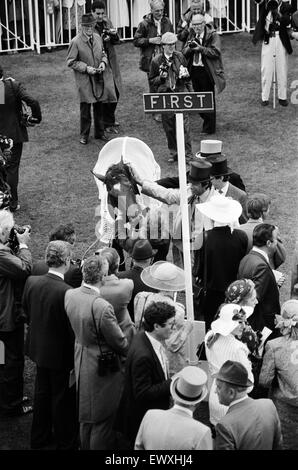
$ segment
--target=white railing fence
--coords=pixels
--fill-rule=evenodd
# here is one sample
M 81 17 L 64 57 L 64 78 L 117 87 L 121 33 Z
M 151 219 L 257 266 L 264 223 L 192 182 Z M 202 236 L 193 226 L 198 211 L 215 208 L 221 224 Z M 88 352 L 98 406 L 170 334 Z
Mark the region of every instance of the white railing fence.
M 57 46 L 67 46 L 71 40 L 79 31 L 82 14 L 90 10 L 91 0 L 0 0 L 0 52 L 11 52 L 36 49 L 39 54 L 43 48 L 50 49 Z M 258 19 L 259 9 L 254 0 L 203 0 L 205 10 L 213 19 L 214 24 L 220 34 L 250 31 L 254 28 Z M 123 40 L 132 40 L 136 29 L 143 16 L 150 12 L 150 0 L 106 0 L 107 13 Z M 177 25 L 182 13 L 186 11 L 190 4 L 190 0 L 165 0 L 166 12 L 175 26 Z M 296 0 L 292 0 L 296 7 Z

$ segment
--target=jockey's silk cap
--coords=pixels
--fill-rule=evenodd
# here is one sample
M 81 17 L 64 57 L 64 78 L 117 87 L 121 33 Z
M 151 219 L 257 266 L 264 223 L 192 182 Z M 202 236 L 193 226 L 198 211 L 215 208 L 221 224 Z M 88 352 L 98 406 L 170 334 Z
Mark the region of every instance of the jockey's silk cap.
M 161 38 L 161 43 L 164 44 L 173 44 L 177 42 L 177 35 L 175 33 L 169 32 L 167 32 L 163 34 Z

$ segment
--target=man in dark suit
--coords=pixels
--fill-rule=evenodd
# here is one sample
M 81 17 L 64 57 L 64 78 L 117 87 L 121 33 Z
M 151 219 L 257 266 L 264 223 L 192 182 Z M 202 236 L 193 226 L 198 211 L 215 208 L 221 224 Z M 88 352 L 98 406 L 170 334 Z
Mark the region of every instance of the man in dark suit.
M 75 387 L 71 372 L 74 366 L 74 334 L 68 319 L 64 305 L 65 292 L 71 288 L 64 281 L 64 274 L 68 271 L 70 263 L 70 245 L 62 241 L 51 241 L 48 246 L 46 252 L 46 262 L 50 270 L 46 275 L 29 277 L 26 283 L 23 296 L 23 307 L 29 319 L 28 344 L 28 355 L 32 361 L 36 363 L 37 369 L 35 386 L 34 411 L 31 432 L 31 448 L 43 448 L 51 444 L 53 430 L 56 443 L 58 449 L 76 449 L 77 427 L 75 393 Z
M 264 326 L 268 327 L 274 332 L 275 325 L 274 321 L 275 315 L 280 313 L 279 290 L 274 274 L 269 263 L 269 258 L 276 250 L 278 239 L 278 230 L 274 225 L 262 223 L 256 226 L 253 232 L 253 249 L 241 260 L 238 273 L 238 279 L 246 278 L 254 281 L 258 302 L 251 317 L 249 318 L 249 322 L 254 330 L 262 330 Z
M 131 257 L 133 261 L 133 265 L 131 269 L 124 271 L 119 272 L 117 276 L 120 279 L 132 279 L 134 283 L 134 286 L 131 298 L 127 308 L 131 317 L 132 321 L 134 321 L 134 299 L 137 294 L 144 291 L 151 292 L 157 292 L 156 290 L 151 288 L 144 284 L 141 278 L 141 274 L 143 270 L 151 264 L 154 254 L 149 240 L 137 240 L 134 244 Z
M 67 242 L 73 247 L 75 243 L 76 239 L 75 229 L 71 223 L 66 224 L 61 224 L 52 230 L 49 235 L 49 241 L 59 240 Z M 82 272 L 76 261 L 71 259 L 70 264 L 69 270 L 65 273 L 64 280 L 67 284 L 74 288 L 80 287 L 82 282 Z M 48 273 L 49 267 L 43 259 L 34 263 L 33 262 L 33 266 L 31 275 L 38 276 Z
M 247 389 L 253 384 L 248 378 L 248 374 L 246 369 L 241 363 L 234 361 L 226 361 L 222 366 L 217 375 L 216 381 L 218 398 L 221 404 L 229 407 L 227 413 L 216 426 L 215 450 L 282 450 L 282 439 L 280 422 L 277 411 L 271 399 L 259 399 L 255 400 L 247 396 Z
M 217 193 L 221 194 L 226 197 L 229 197 L 237 201 L 241 204 L 242 208 L 242 213 L 239 219 L 239 223 L 245 223 L 248 219 L 246 206 L 247 200 L 247 193 L 233 185 L 229 180 L 229 177 L 232 171 L 228 166 L 227 158 L 222 155 L 218 156 L 210 157 L 208 160 L 212 165 L 211 173 L 212 177 L 212 183 Z
M 139 332 L 134 338 L 129 351 L 126 364 L 124 388 L 118 412 L 117 426 L 123 433 L 130 442 L 131 449 L 132 448 L 141 422 L 148 409 L 169 409 L 170 387 L 171 380 L 168 374 L 168 366 L 166 357 L 162 343 L 170 337 L 175 324 L 175 308 L 167 303 L 161 302 L 153 302 L 146 309 L 144 315 L 144 327 L 145 331 Z
M 188 62 L 188 68 L 192 81 L 194 91 L 209 91 L 213 92 L 214 102 L 214 112 L 208 113 L 199 113 L 203 119 L 203 127 L 202 132 L 208 134 L 215 133 L 216 129 L 215 91 L 215 85 L 219 93 L 225 88 L 225 82 L 223 66 L 221 56 L 220 39 L 217 33 L 211 24 L 206 24 L 206 17 L 202 14 L 197 14 L 192 17 L 191 26 L 185 45 L 182 51 Z
M 33 126 L 41 121 L 42 117 L 39 103 L 29 95 L 21 84 L 10 78 L 4 80 L 2 67 L 0 65 L 0 82 L 3 82 L 4 88 L 4 103 L 0 103 L 0 133 L 13 140 L 13 146 L 11 150 L 11 156 L 6 165 L 7 183 L 10 185 L 12 198 L 10 204 L 10 210 L 13 211 L 19 209 L 18 202 L 18 194 L 17 190 L 19 177 L 19 167 L 23 146 L 23 142 L 28 142 L 28 134 L 26 126 Z M 22 102 L 24 102 L 31 108 L 32 116 L 28 116 L 25 123 L 21 121 L 22 107 Z

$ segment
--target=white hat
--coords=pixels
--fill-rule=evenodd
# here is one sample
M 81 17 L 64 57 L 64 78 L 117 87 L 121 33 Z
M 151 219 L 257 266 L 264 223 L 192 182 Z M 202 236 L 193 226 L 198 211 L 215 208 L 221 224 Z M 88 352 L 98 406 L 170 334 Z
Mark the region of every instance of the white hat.
M 158 261 L 152 265 L 146 268 L 141 272 L 141 279 L 146 285 L 150 287 L 158 290 L 171 291 L 180 291 L 185 289 L 185 278 L 184 271 L 180 268 L 173 264 L 169 262 L 162 261 Z
M 217 154 L 221 154 L 222 150 L 222 141 L 218 140 L 213 140 L 209 139 L 211 140 L 202 140 L 200 144 L 200 152 L 196 152 L 196 157 L 203 157 L 208 158 L 208 156 L 209 156 Z
M 196 205 L 197 209 L 204 215 L 216 222 L 229 224 L 237 221 L 242 213 L 242 208 L 241 204 L 237 201 L 225 196 L 221 195 L 213 195 L 208 202 L 202 203 Z
M 176 34 L 171 32 L 167 32 L 163 34 L 161 38 L 161 44 L 172 44 L 176 43 L 178 39 Z
M 197 404 L 203 400 L 207 394 L 208 390 L 206 384 L 207 380 L 207 376 L 205 372 L 198 367 L 192 366 L 185 367 L 177 374 L 172 378 L 170 389 L 171 394 L 174 400 L 176 400 L 183 404 L 189 405 L 193 405 Z
M 233 320 L 233 317 L 238 314 L 241 309 L 240 305 L 232 304 L 225 304 L 220 308 L 219 318 L 211 323 L 211 329 L 213 333 L 218 333 L 224 336 L 229 335 L 233 330 L 239 326 L 239 320 Z

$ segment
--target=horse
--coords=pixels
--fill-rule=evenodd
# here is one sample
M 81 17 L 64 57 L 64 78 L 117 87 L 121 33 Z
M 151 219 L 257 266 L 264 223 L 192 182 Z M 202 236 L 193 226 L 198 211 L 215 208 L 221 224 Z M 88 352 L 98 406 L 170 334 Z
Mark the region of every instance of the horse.
M 168 253 L 170 240 L 169 237 L 165 239 L 161 239 L 161 217 L 158 219 L 150 217 L 150 208 L 138 202 L 136 196 L 140 195 L 138 187 L 133 178 L 128 165 L 124 163 L 122 157 L 120 162 L 109 167 L 105 176 L 92 172 L 94 176 L 105 184 L 107 189 L 108 194 L 107 201 L 109 214 L 114 220 L 114 230 L 115 235 L 112 243 L 119 253 L 122 261 L 123 257 L 122 249 L 130 254 L 135 241 L 140 238 L 149 238 L 152 248 L 157 251 L 154 256 L 154 261 L 165 260 Z M 150 238 L 150 229 L 154 223 L 160 224 L 157 228 L 157 238 L 154 239 Z

